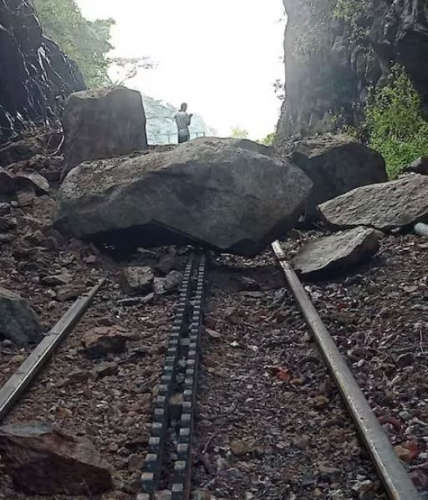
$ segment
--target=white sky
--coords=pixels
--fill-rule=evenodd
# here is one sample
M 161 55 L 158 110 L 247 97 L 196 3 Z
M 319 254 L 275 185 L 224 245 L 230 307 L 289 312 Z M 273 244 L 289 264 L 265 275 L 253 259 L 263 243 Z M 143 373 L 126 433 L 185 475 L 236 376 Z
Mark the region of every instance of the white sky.
M 282 65 L 284 23 L 279 21 L 283 13 L 282 0 L 76 0 L 85 16 L 90 19 L 111 17 L 117 20 L 113 32 L 114 55 L 125 57 L 149 56 L 158 63 L 157 69 L 142 72 L 137 78 L 126 84 L 150 96 L 168 101 L 177 106 L 184 101 L 189 102 L 189 111 L 201 114 L 209 126 L 214 127 L 220 135 L 229 135 L 232 127 L 237 126 L 248 130 L 252 139 L 260 139 L 274 131 L 279 114 L 280 102 L 274 94 L 273 83 L 277 78 L 283 79 L 284 70 Z

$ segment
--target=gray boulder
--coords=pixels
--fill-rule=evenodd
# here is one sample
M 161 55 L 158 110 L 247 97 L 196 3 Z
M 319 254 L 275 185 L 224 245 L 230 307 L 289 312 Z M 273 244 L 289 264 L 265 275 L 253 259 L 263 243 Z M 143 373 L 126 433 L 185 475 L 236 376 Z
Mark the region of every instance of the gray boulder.
M 418 222 L 428 221 L 428 176 L 415 174 L 406 176 L 394 181 L 362 187 L 329 201 L 319 206 L 320 213 L 324 220 L 333 226 L 341 228 L 348 228 L 361 225 L 369 226 L 386 231 L 412 225 Z
M 75 437 L 55 429 L 50 424 L 32 423 L 24 423 L 17 425 L 8 425 L 0 428 L 0 450 L 6 471 L 12 478 L 16 488 L 31 495 L 57 495 L 64 494 L 68 497 L 74 495 L 92 496 L 112 488 L 111 474 L 108 467 L 102 460 L 92 444 L 87 439 Z
M 330 236 L 311 241 L 305 245 L 292 261 L 292 265 L 296 271 L 304 276 L 311 277 L 315 277 L 324 273 L 333 272 L 345 271 L 366 260 L 376 253 L 379 249 L 379 245 L 380 239 L 384 236 L 381 232 L 371 228 L 358 227 L 347 231 L 336 233 Z
M 106 158 L 127 154 L 147 148 L 146 121 L 142 98 L 139 92 L 119 86 L 79 92 L 72 94 L 67 100 L 64 112 L 63 123 L 65 140 L 64 147 L 64 174 L 80 163 L 84 161 Z
M 0 336 L 9 339 L 20 346 L 33 342 L 39 342 L 42 329 L 38 318 L 36 314 L 26 301 L 16 294 L 4 288 L 0 287 Z
M 305 172 L 314 184 L 313 190 L 307 206 L 308 214 L 313 214 L 317 205 L 350 191 L 358 187 L 387 181 L 387 177 L 384 160 L 380 154 L 346 136 L 338 136 L 327 135 L 319 137 L 310 138 L 297 143 L 290 159 Z
M 312 183 L 304 173 L 295 166 L 259 153 L 260 147 L 253 142 L 229 139 L 201 138 L 181 145 L 172 151 L 81 164 L 69 173 L 59 192 L 60 209 L 55 222 L 58 228 L 79 238 L 119 245 L 125 241 L 133 245 L 175 244 L 187 241 L 199 243 L 225 251 L 254 255 L 276 238 L 294 226 L 310 194 Z

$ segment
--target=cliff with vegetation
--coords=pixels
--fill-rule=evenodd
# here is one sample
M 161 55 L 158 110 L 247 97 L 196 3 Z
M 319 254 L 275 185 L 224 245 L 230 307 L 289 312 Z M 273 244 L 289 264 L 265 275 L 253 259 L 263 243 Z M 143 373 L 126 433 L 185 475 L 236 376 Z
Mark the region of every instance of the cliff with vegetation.
M 85 83 L 81 73 L 76 64 L 63 53 L 55 42 L 43 35 L 41 27 L 31 2 L 27 0 L 3 0 L 0 5 L 0 143 L 32 124 L 51 124 L 56 120 L 64 97 L 74 91 L 85 88 Z
M 283 0 L 288 17 L 285 39 L 286 96 L 278 129 L 278 142 L 297 136 L 305 136 L 333 131 L 350 127 L 355 128 L 363 140 L 386 143 L 387 135 L 379 137 L 381 127 L 394 129 L 394 136 L 405 134 L 404 127 L 413 123 L 408 135 L 412 136 L 426 126 L 424 119 L 428 116 L 428 3 L 423 0 Z M 403 158 L 414 156 L 414 149 L 428 146 L 427 131 L 426 127 L 418 144 L 403 154 Z M 408 137 L 399 137 L 399 143 L 407 142 Z M 396 130 L 401 122 L 401 130 Z

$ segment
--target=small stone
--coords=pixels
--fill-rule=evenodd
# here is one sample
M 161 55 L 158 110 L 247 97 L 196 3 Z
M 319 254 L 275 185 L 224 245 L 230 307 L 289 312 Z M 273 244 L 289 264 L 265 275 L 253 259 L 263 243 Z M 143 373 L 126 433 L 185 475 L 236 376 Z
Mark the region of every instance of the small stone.
M 260 284 L 255 280 L 251 278 L 243 276 L 237 278 L 237 281 L 242 291 L 256 291 L 260 290 Z
M 72 276 L 68 274 L 60 274 L 56 275 L 46 276 L 42 277 L 40 281 L 42 285 L 49 286 L 55 286 L 64 285 L 68 284 L 71 280 Z
M 63 302 L 74 299 L 78 298 L 82 294 L 84 293 L 85 289 L 82 285 L 69 284 L 64 286 L 59 287 L 56 291 L 56 297 L 58 301 Z
M 153 292 L 143 297 L 133 297 L 119 300 L 117 303 L 120 306 L 125 306 L 123 307 L 145 304 L 152 302 L 155 296 Z
M 143 456 L 136 454 L 131 454 L 128 459 L 128 469 L 132 471 L 141 470 L 143 466 L 144 462 L 144 456 Z
M 99 358 L 111 353 L 115 354 L 123 352 L 126 350 L 126 342 L 136 337 L 117 325 L 112 327 L 98 327 L 94 328 L 85 334 L 82 342 L 85 348 L 86 354 L 91 358 Z
M 237 439 L 231 441 L 230 446 L 231 451 L 233 455 L 240 457 L 245 455 L 249 453 L 253 453 L 255 452 L 261 455 L 265 451 L 259 446 L 257 446 L 256 440 L 252 438 L 243 440 Z
M 307 449 L 310 444 L 310 438 L 308 435 L 302 434 L 301 435 L 297 435 L 292 438 L 291 441 L 294 446 L 302 450 Z
M 409 448 L 411 447 L 407 447 L 402 444 L 403 445 L 398 445 L 394 447 L 394 450 L 397 455 L 400 459 L 401 460 L 407 463 L 411 462 L 415 456 L 415 451 Z M 419 453 L 416 453 L 416 457 L 417 455 Z
M 321 395 L 314 397 L 312 401 L 315 408 L 320 409 L 324 408 L 328 405 L 330 401 L 326 396 Z
M 93 372 L 96 377 L 100 378 L 117 374 L 118 372 L 119 367 L 117 363 L 113 362 L 103 362 L 99 364 L 94 368 Z
M 153 270 L 147 266 L 137 267 L 136 265 L 131 267 L 125 267 L 121 273 L 120 283 L 123 291 L 130 295 L 142 294 L 149 293 L 152 289 L 154 277 Z

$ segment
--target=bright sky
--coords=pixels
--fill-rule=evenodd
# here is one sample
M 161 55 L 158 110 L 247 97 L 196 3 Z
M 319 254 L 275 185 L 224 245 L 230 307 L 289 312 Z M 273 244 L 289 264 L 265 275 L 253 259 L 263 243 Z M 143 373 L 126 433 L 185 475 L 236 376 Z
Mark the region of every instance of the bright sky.
M 252 139 L 259 139 L 274 131 L 279 114 L 280 102 L 274 93 L 273 82 L 279 78 L 283 80 L 284 69 L 282 64 L 284 21 L 280 22 L 283 12 L 282 0 L 76 0 L 85 16 L 90 19 L 112 17 L 117 21 L 113 31 L 114 55 L 125 57 L 149 56 L 158 63 L 158 68 L 144 72 L 127 85 L 155 98 L 162 99 L 177 106 L 184 101 L 189 102 L 189 111 L 201 114 L 209 126 L 215 128 L 220 135 L 229 135 L 232 127 L 238 126 L 248 130 Z

